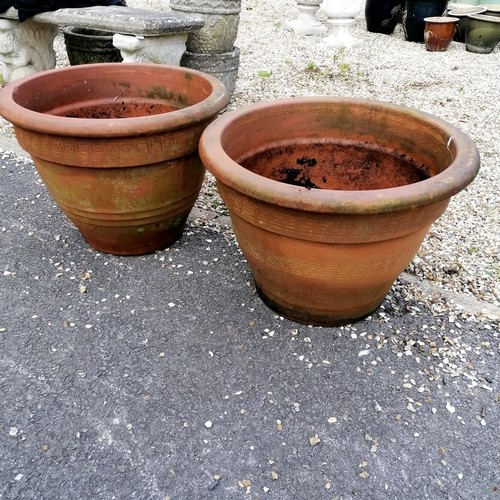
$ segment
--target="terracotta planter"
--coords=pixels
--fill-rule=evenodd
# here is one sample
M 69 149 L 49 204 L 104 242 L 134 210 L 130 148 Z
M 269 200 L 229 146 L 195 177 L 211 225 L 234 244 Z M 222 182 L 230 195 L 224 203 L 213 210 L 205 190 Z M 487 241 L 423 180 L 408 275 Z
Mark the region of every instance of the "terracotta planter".
M 439 52 L 447 50 L 453 38 L 457 24 L 460 19 L 450 16 L 442 16 L 438 17 L 433 17 L 425 18 L 424 40 L 425 42 L 426 50 L 431 51 L 437 51 Z
M 90 245 L 100 251 L 125 255 L 148 253 L 165 247 L 181 236 L 185 222 L 200 190 L 204 173 L 197 151 L 199 137 L 206 126 L 228 102 L 227 90 L 219 80 L 199 72 L 183 68 L 151 64 L 123 64 L 110 63 L 67 67 L 39 73 L 9 84 L 0 94 L 0 114 L 13 124 L 18 142 L 30 155 L 49 192 L 63 211 L 77 227 Z
M 431 224 L 446 210 L 450 197 L 466 187 L 479 171 L 479 154 L 474 144 L 463 132 L 445 122 L 426 114 L 393 105 L 371 101 L 325 97 L 289 99 L 255 105 L 223 115 L 206 128 L 200 142 L 200 154 L 205 166 L 216 176 L 221 196 L 229 209 L 236 237 L 252 271 L 258 292 L 267 304 L 285 316 L 307 324 L 338 325 L 365 317 L 380 305 L 395 280 L 416 253 Z

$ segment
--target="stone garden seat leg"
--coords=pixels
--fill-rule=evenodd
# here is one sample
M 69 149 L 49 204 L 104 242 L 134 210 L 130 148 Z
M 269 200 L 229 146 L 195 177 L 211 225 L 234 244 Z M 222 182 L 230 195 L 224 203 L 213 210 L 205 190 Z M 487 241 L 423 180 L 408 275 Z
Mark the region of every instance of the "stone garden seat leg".
M 162 36 L 152 36 L 146 37 L 133 35 L 115 34 L 113 37 L 113 45 L 120 50 L 124 62 L 145 62 L 161 64 L 167 64 L 179 66 L 181 61 L 182 56 L 186 49 L 187 33 L 181 33 L 176 35 Z
M 3 78 L 6 82 L 15 80 L 39 71 L 54 68 L 56 60 L 53 45 L 53 41 L 58 32 L 58 27 L 54 25 L 37 23 L 30 20 L 22 22 L 10 19 L 0 19 L 0 57 L 3 64 Z
M 201 29 L 205 22 L 202 16 L 168 11 L 163 12 L 127 7 L 106 6 L 67 8 L 40 13 L 23 22 L 19 22 L 17 9 L 11 8 L 0 14 L 0 58 L 4 82 L 10 82 L 36 72 L 54 68 L 56 61 L 53 42 L 61 26 L 73 26 L 81 28 L 87 28 L 115 33 L 114 40 L 115 46 L 121 51 L 124 62 L 146 62 L 179 66 L 188 41 L 188 35 Z

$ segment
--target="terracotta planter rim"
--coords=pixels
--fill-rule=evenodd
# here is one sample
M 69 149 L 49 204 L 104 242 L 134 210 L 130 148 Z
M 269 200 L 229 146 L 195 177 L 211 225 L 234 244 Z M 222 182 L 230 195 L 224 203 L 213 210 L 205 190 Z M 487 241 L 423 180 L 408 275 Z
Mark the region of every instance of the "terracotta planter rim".
M 474 143 L 465 133 L 447 122 L 432 115 L 409 108 L 384 102 L 364 99 L 335 97 L 303 97 L 283 99 L 251 105 L 235 110 L 220 116 L 205 129 L 200 141 L 200 155 L 207 169 L 221 182 L 238 191 L 262 201 L 285 207 L 314 212 L 354 214 L 370 214 L 406 210 L 448 199 L 471 183 L 477 174 L 480 162 L 479 153 Z M 441 130 L 448 138 L 447 147 L 453 145 L 456 150 L 455 160 L 443 171 L 423 181 L 408 185 L 386 189 L 351 191 L 312 189 L 287 184 L 260 176 L 244 168 L 228 156 L 224 148 L 224 135 L 238 121 L 252 115 L 256 116 L 265 111 L 282 112 L 285 117 L 289 107 L 307 109 L 318 108 L 346 103 L 358 106 L 411 116 L 418 121 L 424 120 Z
M 32 74 L 9 84 L 0 92 L 0 115 L 16 126 L 38 132 L 54 135 L 81 137 L 98 137 L 104 134 L 108 137 L 117 137 L 125 135 L 144 135 L 155 134 L 166 129 L 173 130 L 182 128 L 188 123 L 192 124 L 206 121 L 212 117 L 214 108 L 219 112 L 228 104 L 229 96 L 223 83 L 215 77 L 192 69 L 176 66 L 147 63 L 97 63 L 52 69 Z M 72 118 L 52 115 L 31 110 L 17 102 L 16 95 L 22 87 L 32 85 L 38 88 L 43 88 L 44 82 L 52 79 L 63 72 L 70 73 L 81 79 L 100 78 L 105 74 L 112 78 L 123 76 L 125 81 L 136 72 L 139 74 L 147 72 L 157 73 L 159 82 L 165 81 L 164 85 L 168 90 L 168 74 L 177 73 L 185 74 L 192 79 L 199 79 L 209 84 L 210 88 L 207 92 L 205 98 L 198 102 L 174 111 L 138 117 L 102 119 L 94 118 Z

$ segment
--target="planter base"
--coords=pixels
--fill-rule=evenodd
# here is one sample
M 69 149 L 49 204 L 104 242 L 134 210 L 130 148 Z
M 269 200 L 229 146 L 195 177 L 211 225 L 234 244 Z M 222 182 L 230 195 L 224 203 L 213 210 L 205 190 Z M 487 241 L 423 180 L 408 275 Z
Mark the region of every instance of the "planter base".
M 434 204 L 419 211 L 418 216 L 411 210 L 402 213 L 362 217 L 356 223 L 352 217 L 335 214 L 315 214 L 277 208 L 248 198 L 220 184 L 218 188 L 222 198 L 229 208 L 234 233 L 251 270 L 259 294 L 271 308 L 290 319 L 301 323 L 328 326 L 336 326 L 353 322 L 369 315 L 382 303 L 395 280 L 415 255 L 430 226 L 430 221 L 437 219 L 446 209 L 447 201 Z M 415 228 L 415 216 L 426 223 Z M 251 220 L 252 214 L 257 214 L 258 220 Z
M 201 188 L 205 171 L 196 153 L 186 157 L 156 164 L 120 168 L 100 169 L 79 167 L 77 172 L 74 167 L 45 161 L 32 155 L 37 170 L 57 204 L 78 229 L 89 245 L 98 251 L 118 255 L 137 255 L 151 253 L 165 248 L 181 237 L 188 216 Z M 25 139 L 21 132 L 20 139 L 23 143 Z M 75 141 L 74 147 L 80 147 Z
M 282 301 L 280 302 L 275 301 L 266 294 L 259 285 L 255 282 L 256 288 L 259 295 L 265 304 L 270 308 L 288 319 L 302 324 L 329 327 L 336 327 L 345 325 L 360 321 L 371 315 L 381 305 L 384 300 L 385 296 L 382 300 L 378 299 L 373 304 L 367 305 L 361 314 L 358 310 L 346 310 L 340 311 L 334 316 L 324 311 L 310 310 L 299 310 L 291 304 L 289 305 Z
M 321 35 L 327 33 L 327 28 L 320 23 L 315 17 L 315 15 L 319 8 L 319 5 L 303 5 L 299 3 L 298 6 L 299 14 L 297 19 L 286 21 L 284 26 L 288 29 L 293 31 L 298 34 L 305 35 Z
M 349 48 L 354 48 L 362 44 L 362 40 L 354 37 L 350 32 L 350 27 L 355 23 L 354 19 L 330 19 L 326 21 L 331 25 L 330 34 L 324 40 L 324 44 L 331 46 L 343 46 Z
M 96 226 L 88 224 L 84 226 L 81 221 L 73 220 L 87 243 L 96 250 L 107 254 L 133 256 L 146 254 L 167 248 L 182 236 L 187 218 L 187 215 L 180 220 L 176 219 L 169 221 L 153 224 L 142 224 L 140 228 L 143 233 L 138 233 L 136 228 L 124 227 L 112 227 Z

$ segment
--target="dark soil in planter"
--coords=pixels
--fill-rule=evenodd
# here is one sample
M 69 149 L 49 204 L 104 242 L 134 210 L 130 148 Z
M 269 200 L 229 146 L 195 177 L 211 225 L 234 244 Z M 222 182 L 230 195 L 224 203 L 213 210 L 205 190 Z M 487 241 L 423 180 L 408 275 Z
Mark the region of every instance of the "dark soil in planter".
M 311 143 L 280 146 L 268 149 L 241 161 L 243 167 L 255 173 L 276 181 L 312 189 L 349 190 L 369 190 L 389 188 L 415 183 L 429 178 L 430 174 L 425 165 L 419 164 L 404 154 L 389 151 L 367 144 L 331 142 L 327 143 Z
M 75 109 L 73 105 L 70 107 L 59 108 L 51 112 L 51 114 L 73 118 L 88 118 L 99 119 L 130 118 L 171 112 L 178 109 L 167 104 L 163 104 L 155 102 L 141 101 L 118 101 L 109 103 L 90 104 L 86 106 L 80 106 Z

